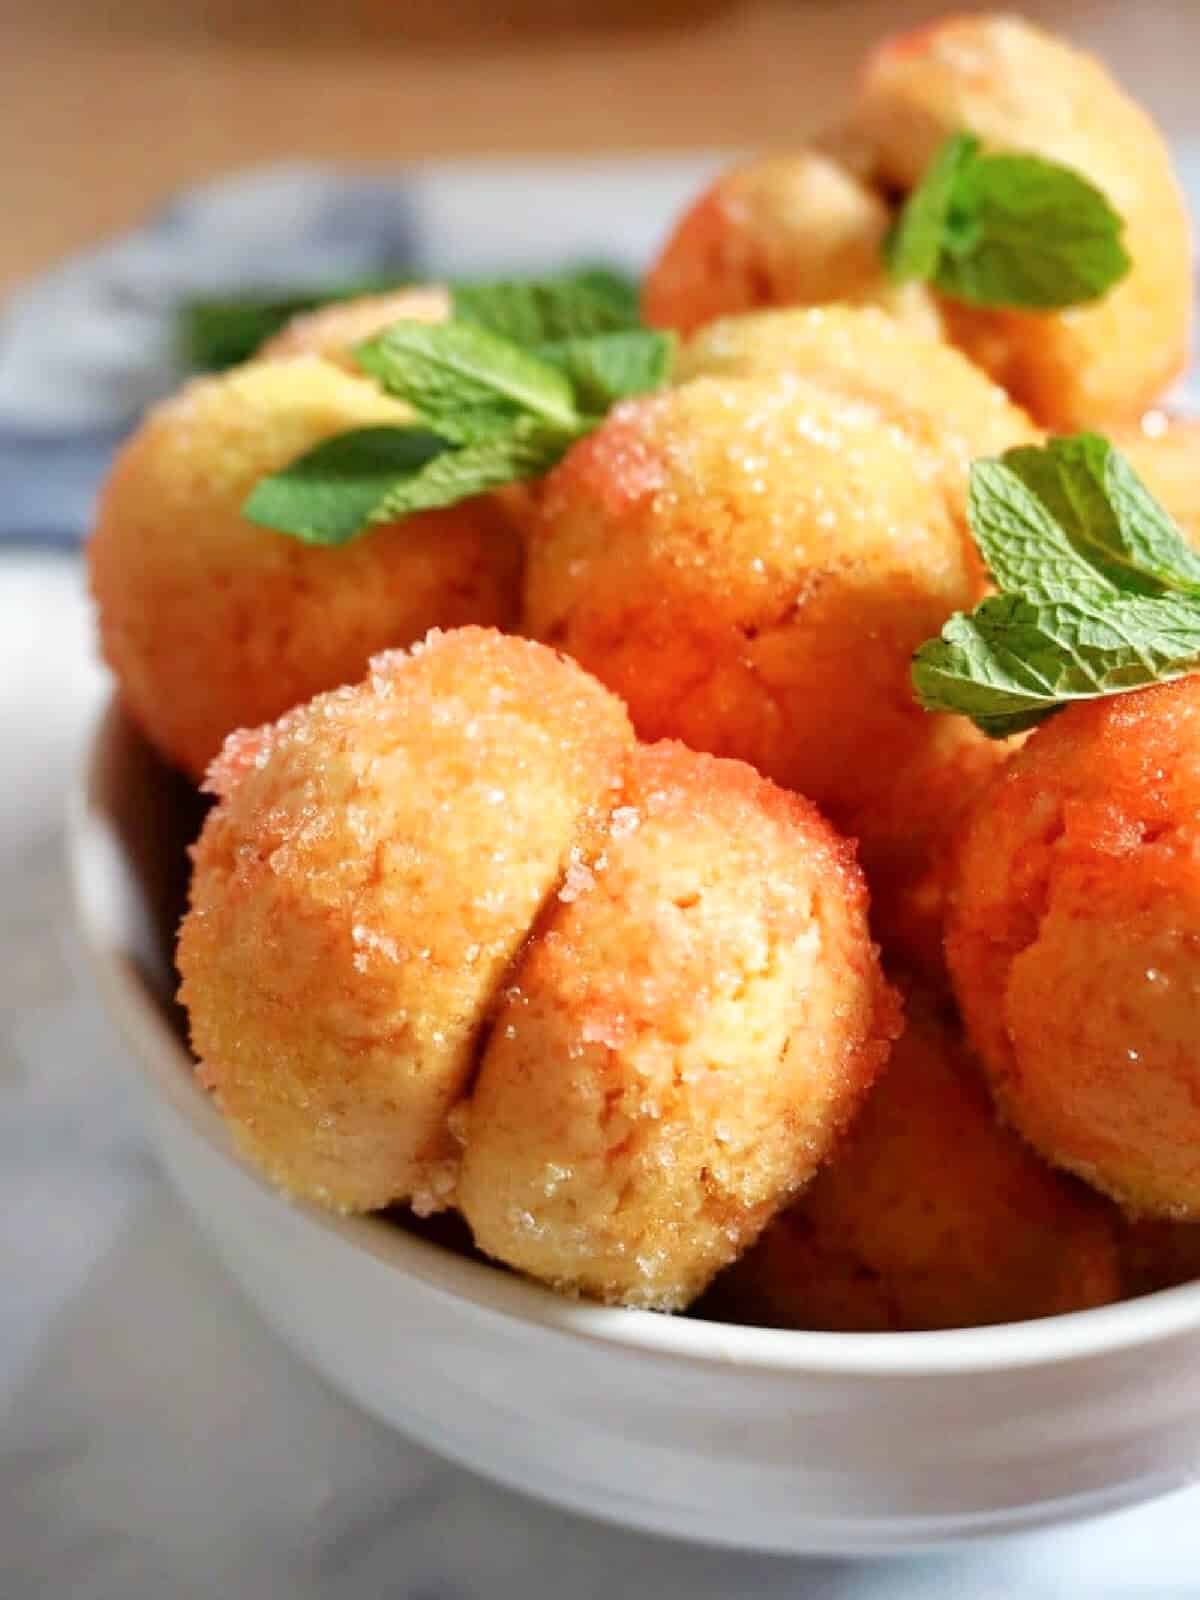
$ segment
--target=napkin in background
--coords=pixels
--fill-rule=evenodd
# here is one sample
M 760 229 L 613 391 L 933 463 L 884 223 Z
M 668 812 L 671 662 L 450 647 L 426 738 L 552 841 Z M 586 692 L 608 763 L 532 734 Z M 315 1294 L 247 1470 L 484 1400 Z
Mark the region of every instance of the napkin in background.
M 115 447 L 147 405 L 171 392 L 185 376 L 178 339 L 178 309 L 192 297 L 258 291 L 301 290 L 368 278 L 527 272 L 591 259 L 634 268 L 650 256 L 668 219 L 725 159 L 701 155 L 673 160 L 441 164 L 379 176 L 311 166 L 267 167 L 231 177 L 183 195 L 136 231 L 67 262 L 14 296 L 0 316 L 0 543 L 72 546 L 86 531 L 96 490 Z

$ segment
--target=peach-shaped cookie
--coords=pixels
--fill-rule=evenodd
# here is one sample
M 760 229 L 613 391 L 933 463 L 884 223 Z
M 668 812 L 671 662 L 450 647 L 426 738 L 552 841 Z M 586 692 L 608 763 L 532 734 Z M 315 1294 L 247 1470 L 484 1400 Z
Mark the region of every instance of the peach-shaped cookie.
M 424 1211 L 445 1205 L 453 1194 L 458 1149 L 447 1132 L 446 1117 L 469 1086 L 482 1036 L 511 963 L 572 859 L 607 822 L 632 734 L 620 703 L 578 667 L 535 644 L 474 628 L 431 637 L 411 653 L 377 658 L 365 683 L 323 695 L 268 727 L 232 738 L 209 780 L 218 797 L 196 847 L 190 906 L 178 943 L 182 993 L 202 1074 L 241 1145 L 283 1188 L 342 1210 L 365 1210 L 408 1199 Z
M 492 496 L 378 526 L 338 549 L 313 545 L 249 522 L 240 510 L 253 485 L 332 435 L 359 428 L 405 424 L 412 413 L 371 384 L 312 354 L 249 365 L 194 382 L 151 413 L 120 453 L 102 493 L 88 556 L 103 649 L 130 712 L 159 752 L 194 777 L 200 777 L 230 731 L 276 717 L 303 699 L 360 677 L 372 652 L 408 644 L 434 626 L 510 625 L 516 611 L 521 549 L 509 516 Z
M 760 159 L 722 174 L 685 212 L 646 278 L 641 304 L 647 322 L 687 333 L 716 318 L 777 306 L 808 305 L 841 301 L 875 303 L 920 331 L 936 336 L 942 326 L 933 299 L 922 286 L 894 287 L 885 274 L 879 249 L 890 222 L 889 208 L 877 194 L 824 153 L 811 150 Z
M 721 319 L 703 328 L 680 346 L 674 366 L 678 382 L 700 376 L 747 377 L 787 374 L 803 376 L 872 403 L 883 421 L 904 431 L 922 449 L 930 473 L 942 478 L 953 512 L 965 522 L 966 475 L 972 460 L 1036 440 L 1040 435 L 1031 420 L 987 375 L 951 346 L 912 329 L 876 307 L 834 306 L 772 311 Z
M 1088 1180 L 1137 1215 L 1200 1219 L 1200 702 L 1200 677 L 1066 708 L 1036 730 L 980 801 L 964 838 L 947 937 L 948 961 L 968 1030 L 1005 1116 L 1046 1158 Z
M 1047 1167 L 1014 1133 L 1002 1127 L 956 1023 L 925 996 L 910 992 L 905 999 L 906 1025 L 885 1070 L 840 1146 L 800 1200 L 771 1225 L 757 1245 L 718 1285 L 720 1310 L 740 1321 L 843 1331 L 895 1331 L 961 1327 L 1023 1320 L 1105 1304 L 1119 1297 L 1114 1212 L 1085 1187 Z
M 775 788 L 744 765 L 701 756 L 673 743 L 635 750 L 621 801 L 594 852 L 570 871 L 513 973 L 493 1026 L 461 1132 L 465 1145 L 458 1199 L 479 1246 L 513 1266 L 562 1289 L 625 1304 L 675 1310 L 688 1304 L 811 1176 L 876 1074 L 895 1028 L 893 1000 L 880 975 L 866 926 L 864 889 L 850 850 L 808 804 Z
M 852 139 L 876 181 L 903 192 L 916 186 L 944 138 L 962 130 L 978 135 L 987 148 L 1029 153 L 1073 169 L 1096 185 L 1125 221 L 1124 241 L 1133 269 L 1099 299 L 1051 312 L 976 307 L 943 299 L 948 335 L 1047 426 L 1066 430 L 1138 416 L 1179 373 L 1187 357 L 1193 292 L 1191 236 L 1186 207 L 1164 140 L 1145 112 L 1122 90 L 1099 61 L 1013 15 L 983 14 L 951 17 L 897 38 L 878 49 L 867 63 L 850 121 Z
M 437 323 L 447 320 L 453 312 L 449 290 L 439 285 L 422 285 L 339 301 L 296 316 L 257 350 L 256 359 L 278 359 L 301 354 L 316 354 L 360 374 L 351 353 L 355 345 L 384 331 L 388 327 L 401 320 Z
M 881 417 L 878 405 L 789 374 L 750 378 L 698 378 L 655 397 L 621 405 L 548 476 L 527 543 L 525 624 L 533 634 L 568 651 L 624 698 L 643 738 L 677 737 L 698 750 L 745 759 L 775 781 L 806 794 L 845 832 L 859 839 L 864 868 L 882 891 L 876 910 L 887 923 L 911 923 L 910 892 L 927 898 L 929 876 L 968 794 L 959 779 L 991 771 L 1004 752 L 915 705 L 909 681 L 911 653 L 956 610 L 969 609 L 982 590 L 978 562 L 924 445 Z M 915 937 L 936 965 L 940 934 L 936 887 Z

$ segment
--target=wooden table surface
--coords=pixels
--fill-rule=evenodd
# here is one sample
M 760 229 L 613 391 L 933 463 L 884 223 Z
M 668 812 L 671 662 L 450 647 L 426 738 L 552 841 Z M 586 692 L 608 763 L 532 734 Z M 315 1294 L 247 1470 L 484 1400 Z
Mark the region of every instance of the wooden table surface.
M 445 155 L 664 150 L 695 146 L 785 144 L 835 115 L 866 41 L 949 8 L 947 0 L 727 0 L 508 0 L 427 0 L 424 5 L 369 0 L 0 0 L 0 293 L 58 258 L 134 220 L 181 185 L 252 163 L 296 157 L 391 163 Z M 1200 58 L 1200 0 L 1027 0 L 1023 7 L 1100 50 L 1175 136 L 1200 126 L 1195 66 Z

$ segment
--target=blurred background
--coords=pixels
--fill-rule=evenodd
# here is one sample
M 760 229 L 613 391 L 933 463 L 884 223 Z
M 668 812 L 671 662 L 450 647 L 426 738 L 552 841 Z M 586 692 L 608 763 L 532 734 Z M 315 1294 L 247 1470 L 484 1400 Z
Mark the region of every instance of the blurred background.
M 61 256 L 131 223 L 176 188 L 247 165 L 297 157 L 381 165 L 445 156 L 666 151 L 786 143 L 835 114 L 865 40 L 949 9 L 933 0 L 455 0 L 114 0 L 0 0 L 4 60 L 0 126 L 5 156 L 0 175 L 0 294 Z M 1200 9 L 1195 0 L 1027 0 L 1017 9 L 1048 21 L 1101 52 L 1175 138 L 1196 127 L 1195 78 Z

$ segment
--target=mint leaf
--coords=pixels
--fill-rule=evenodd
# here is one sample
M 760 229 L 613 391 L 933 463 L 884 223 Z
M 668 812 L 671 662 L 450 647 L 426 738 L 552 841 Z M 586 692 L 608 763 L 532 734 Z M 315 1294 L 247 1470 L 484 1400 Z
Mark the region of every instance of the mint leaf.
M 634 327 L 640 325 L 640 287 L 638 278 L 630 273 L 602 265 L 577 267 L 571 274 L 564 275 L 576 288 L 589 294 L 593 304 L 602 308 L 596 313 L 604 318 L 609 331 L 617 331 L 622 327 Z
M 1200 596 L 1200 559 L 1164 508 L 1152 497 L 1125 457 L 1100 435 L 1085 433 L 1073 437 L 1052 439 L 1045 447 L 1017 447 L 1003 456 L 1004 467 L 1016 475 L 1039 500 L 1081 556 L 1122 591 L 1152 594 L 1172 591 Z
M 971 225 L 956 246 L 952 234 L 949 252 L 938 271 L 936 286 L 948 296 L 979 305 L 1011 305 L 1035 309 L 1054 309 L 1095 300 L 1128 272 L 1131 262 L 1121 240 L 1123 221 L 1100 190 L 1077 172 L 1031 155 L 998 154 L 977 159 L 961 174 L 951 209 Z
M 977 138 L 959 132 L 945 141 L 883 243 L 884 261 L 894 281 L 927 280 L 944 295 L 976 305 L 1052 310 L 1097 299 L 1128 272 L 1131 262 L 1122 242 L 1123 220 L 1096 186 L 1073 169 L 1025 153 L 984 154 Z
M 927 710 L 965 713 L 985 734 L 999 739 L 1026 730 L 1071 701 L 1124 693 L 1189 674 L 1200 668 L 1200 606 L 1179 597 L 1122 596 L 1099 605 L 1041 600 L 1016 593 L 985 600 L 970 617 L 959 613 L 947 622 L 939 639 L 925 643 L 914 656 L 912 675 L 917 701 Z
M 569 382 L 556 366 L 475 324 L 451 320 L 440 325 L 403 320 L 355 348 L 355 360 L 390 392 L 406 400 L 429 426 L 454 443 L 472 443 L 508 428 L 521 416 L 533 416 L 543 424 L 573 434 L 580 422 Z
M 1001 459 L 973 463 L 968 490 L 968 518 L 979 548 L 1003 594 L 984 601 L 971 615 L 957 614 L 914 657 L 912 676 L 916 698 L 926 709 L 965 713 L 987 734 L 1001 738 L 1030 727 L 1069 701 L 1121 693 L 1200 669 L 1200 559 L 1121 454 L 1099 435 L 1082 434 L 1009 450 Z
M 417 428 L 376 427 L 352 431 L 326 440 L 279 472 L 260 481 L 241 507 L 248 520 L 315 545 L 340 546 L 374 526 L 419 512 L 444 507 L 510 483 L 540 475 L 558 461 L 573 441 L 560 431 L 541 427 L 534 419 L 521 418 L 506 432 L 457 449 L 437 434 Z
M 297 315 L 336 302 L 403 288 L 414 280 L 392 277 L 362 279 L 320 289 L 272 292 L 267 290 L 228 296 L 201 297 L 184 303 L 178 312 L 177 337 L 182 360 L 192 370 L 219 371 L 249 359 L 267 339 L 273 336 Z
M 638 285 L 629 275 L 604 267 L 574 269 L 551 278 L 490 280 L 451 285 L 461 314 L 528 344 L 638 326 Z M 220 370 L 251 358 L 265 340 L 281 330 L 294 316 L 325 305 L 398 289 L 420 280 L 393 274 L 308 288 L 256 288 L 237 295 L 202 297 L 183 303 L 177 316 L 177 339 L 183 362 L 194 370 Z M 533 319 L 521 306 L 534 306 Z
M 945 140 L 936 153 L 920 184 L 912 193 L 882 243 L 883 259 L 894 282 L 932 281 L 936 278 L 950 224 L 951 210 L 962 170 L 975 159 L 980 149 L 980 141 L 968 133 L 958 133 Z
M 508 322 L 540 337 L 528 348 L 476 321 L 455 319 L 438 325 L 403 319 L 355 349 L 360 366 L 417 411 L 420 427 L 368 429 L 327 441 L 255 488 L 243 507 L 246 517 L 314 543 L 341 544 L 374 524 L 441 507 L 544 473 L 580 438 L 598 424 L 614 400 L 660 386 L 668 375 L 674 340 L 658 331 L 623 326 L 556 339 L 540 338 L 547 329 L 595 320 L 580 308 L 604 306 L 607 320 L 619 323 L 629 314 L 622 288 L 599 272 L 562 283 L 490 286 L 477 303 L 499 319 L 498 307 L 519 307 Z
M 559 431 L 542 428 L 531 418 L 520 419 L 507 433 L 494 435 L 432 457 L 410 474 L 395 479 L 370 513 L 370 523 L 386 522 L 417 512 L 445 507 L 512 483 L 540 476 L 559 461 L 573 440 Z
M 1035 475 L 1029 462 L 1024 476 L 1010 465 L 1010 457 L 1019 452 L 1010 452 L 1000 460 L 984 460 L 972 463 L 968 484 L 968 519 L 976 542 L 994 580 L 1001 589 L 1055 598 L 1074 596 L 1093 601 L 1116 597 L 1120 590 L 1102 570 L 1097 570 L 1079 549 L 1028 480 Z M 1047 470 L 1053 472 L 1053 464 L 1047 461 Z
M 536 354 L 562 371 L 572 387 L 576 407 L 580 412 L 600 416 L 621 398 L 656 390 L 668 380 L 675 343 L 674 336 L 650 329 L 634 329 L 537 345 Z
M 451 292 L 455 317 L 476 323 L 493 333 L 527 347 L 638 327 L 637 287 L 631 279 L 605 269 L 591 269 L 547 279 L 499 279 L 457 284 Z
M 407 400 L 428 425 L 456 444 L 471 444 L 506 430 L 521 416 L 534 416 L 545 426 L 578 433 L 585 415 L 600 416 L 618 399 L 660 387 L 669 374 L 673 337 L 654 330 L 634 329 L 542 343 L 526 349 L 467 321 L 430 324 L 403 321 L 356 348 L 356 360 L 391 392 Z
M 346 543 L 365 528 L 396 483 L 415 476 L 451 449 L 443 438 L 426 430 L 381 426 L 346 432 L 322 442 L 279 472 L 259 481 L 243 504 L 242 514 L 250 521 L 316 545 L 337 546 Z

